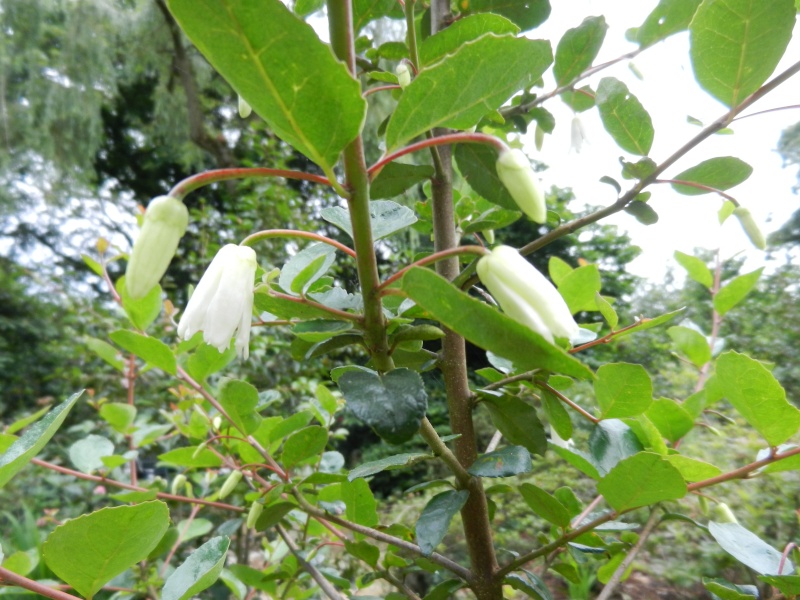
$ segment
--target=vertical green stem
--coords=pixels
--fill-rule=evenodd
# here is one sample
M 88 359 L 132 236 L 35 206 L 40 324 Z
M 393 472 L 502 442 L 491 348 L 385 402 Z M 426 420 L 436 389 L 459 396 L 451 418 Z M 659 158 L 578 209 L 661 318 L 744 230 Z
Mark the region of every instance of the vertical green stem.
M 369 211 L 369 178 L 365 161 L 362 139 L 360 135 L 344 149 L 343 159 L 348 195 L 348 206 L 352 227 L 358 274 L 364 302 L 364 324 L 366 345 L 378 370 L 387 371 L 393 367 L 386 334 L 386 329 L 378 287 L 380 283 Z M 354 33 L 352 23 L 352 6 L 350 0 L 327 0 L 331 44 L 335 55 L 346 64 L 350 73 L 355 74 Z

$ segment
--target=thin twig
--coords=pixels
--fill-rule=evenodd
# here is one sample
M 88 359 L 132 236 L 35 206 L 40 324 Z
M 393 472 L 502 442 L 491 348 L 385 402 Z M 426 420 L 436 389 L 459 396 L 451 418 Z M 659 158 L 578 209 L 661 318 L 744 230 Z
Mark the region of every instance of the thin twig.
M 23 588 L 31 591 L 43 596 L 57 600 L 81 600 L 80 598 L 30 579 L 4 568 L 0 566 L 0 584 L 6 584 Z
M 596 425 L 600 422 L 600 420 L 581 407 L 563 394 L 546 383 L 541 381 L 536 383 L 537 386 L 549 392 L 558 398 L 562 402 L 570 407 L 587 420 Z
M 332 600 L 347 600 L 345 595 L 339 593 L 317 568 L 307 561 L 301 554 L 298 547 L 291 538 L 282 526 L 278 523 L 276 530 L 296 559 L 298 563 L 315 581 L 326 596 Z

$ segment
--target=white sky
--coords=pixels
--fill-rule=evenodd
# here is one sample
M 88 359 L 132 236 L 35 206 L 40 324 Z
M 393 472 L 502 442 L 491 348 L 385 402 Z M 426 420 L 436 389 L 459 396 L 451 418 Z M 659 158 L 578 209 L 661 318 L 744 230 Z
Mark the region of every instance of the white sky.
M 645 78 L 641 82 L 632 73 L 627 62 L 622 62 L 585 81 L 595 88 L 601 77 L 614 76 L 624 81 L 650 114 L 654 123 L 655 137 L 650 156 L 659 163 L 701 130 L 686 121 L 688 114 L 707 124 L 725 113 L 726 107 L 700 89 L 694 78 L 689 58 L 689 36 L 684 31 L 645 51 L 632 61 Z M 643 248 L 643 253 L 630 267 L 631 272 L 656 280 L 662 279 L 667 267 L 676 267 L 672 255 L 675 249 L 691 254 L 695 247 L 721 248 L 723 258 L 744 251 L 748 258 L 745 271 L 763 264 L 765 254 L 753 248 L 733 216 L 720 228 L 716 214 L 723 201 L 716 195 L 682 196 L 663 184 L 649 187 L 653 195 L 649 202 L 659 214 L 659 223 L 649 226 L 640 225 L 630 214 L 621 213 L 606 220 L 627 230 L 635 244 Z M 754 167 L 754 172 L 746 182 L 728 192 L 750 210 L 765 233 L 775 231 L 800 205 L 800 197 L 791 192 L 792 185 L 797 183 L 796 168 L 782 169 L 780 156 L 775 151 L 782 130 L 800 120 L 800 110 L 786 110 L 745 119 L 733 124 L 734 135 L 717 135 L 704 142 L 667 171 L 662 177 L 668 178 L 706 159 L 717 156 L 736 156 Z M 552 167 L 541 175 L 545 183 L 573 189 L 579 201 L 595 205 L 606 205 L 616 200 L 616 190 L 598 181 L 605 174 L 622 183 L 624 192 L 632 183 L 621 179 L 618 158 L 637 159 L 618 148 L 604 130 L 597 111 L 592 109 L 580 115 L 588 140 L 579 154 L 570 150 L 571 109 L 557 99 L 544 105 L 556 115 L 557 124 L 552 136 L 546 136 L 541 156 L 536 153 L 532 139 L 525 142 L 531 157 L 539 158 Z M 578 26 L 585 16 L 605 14 L 609 28 L 596 65 L 610 60 L 636 48 L 624 38 L 625 30 L 641 24 L 657 3 L 632 0 L 554 0 L 551 18 L 530 36 L 553 39 L 553 47 L 566 29 Z M 747 113 L 800 102 L 800 75 L 768 94 Z M 795 26 L 795 36 L 775 73 L 780 72 L 800 57 L 800 36 Z M 554 89 L 551 81 L 546 83 L 546 90 Z

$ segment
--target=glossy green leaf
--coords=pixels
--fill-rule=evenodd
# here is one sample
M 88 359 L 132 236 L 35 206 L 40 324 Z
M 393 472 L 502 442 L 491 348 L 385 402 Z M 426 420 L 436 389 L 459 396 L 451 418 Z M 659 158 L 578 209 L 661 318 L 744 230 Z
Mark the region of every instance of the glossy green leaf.
M 467 16 L 455 21 L 446 28 L 427 38 L 419 46 L 419 55 L 420 63 L 423 67 L 434 63 L 459 49 L 465 42 L 470 41 L 489 33 L 498 35 L 509 34 L 516 35 L 520 30 L 518 26 L 504 17 L 497 14 L 478 14 Z
M 559 286 L 566 277 L 575 270 L 565 261 L 557 256 L 551 256 L 548 262 L 548 273 L 555 284 Z
M 424 508 L 416 524 L 416 539 L 421 551 L 425 556 L 429 556 L 442 540 L 446 534 L 452 519 L 461 509 L 467 501 L 470 493 L 466 490 L 449 490 L 441 493 L 433 497 Z
M 687 492 L 687 486 L 679 471 L 666 459 L 655 453 L 641 452 L 619 462 L 598 484 L 597 489 L 617 512 L 669 500 L 681 499 Z
M 722 474 L 721 469 L 707 462 L 676 454 L 665 457 L 680 473 L 682 477 L 688 482 L 694 482 L 712 478 Z
M 672 179 L 679 181 L 685 181 L 699 184 L 722 191 L 727 190 L 745 181 L 752 173 L 753 169 L 750 165 L 735 157 L 716 157 L 704 161 L 699 164 L 676 175 Z M 673 183 L 672 187 L 676 192 L 686 195 L 700 195 L 710 193 L 712 191 L 690 186 Z
M 544 429 L 533 407 L 515 396 L 508 395 L 496 396 L 483 396 L 483 403 L 489 411 L 492 421 L 495 426 L 510 443 L 525 447 L 530 453 L 544 455 L 547 448 L 547 441 Z
M 226 536 L 219 536 L 211 539 L 195 550 L 165 581 L 161 596 L 162 600 L 186 600 L 208 588 L 217 581 L 223 568 L 230 541 Z
M 673 341 L 679 353 L 690 360 L 689 361 L 699 368 L 711 360 L 711 349 L 707 340 L 703 335 L 696 330 L 681 326 L 672 326 L 667 331 L 668 335 Z
M 381 239 L 409 227 L 417 221 L 417 217 L 412 210 L 395 202 L 382 200 L 369 202 L 370 210 L 370 218 L 373 231 L 373 240 Z M 342 207 L 328 207 L 321 210 L 322 218 L 335 225 L 352 237 L 352 228 L 348 211 Z
M 589 68 L 596 57 L 602 45 L 608 27 L 603 16 L 585 18 L 580 26 L 568 30 L 557 44 L 554 67 L 553 71 L 558 85 L 562 86 L 571 82 Z
M 344 64 L 336 59 L 330 47 L 321 41 L 311 26 L 298 19 L 278 0 L 262 0 L 258 2 L 236 2 L 232 0 L 169 0 L 168 5 L 177 22 L 210 63 L 221 73 L 234 89 L 269 125 L 276 134 L 320 166 L 327 173 L 331 173 L 341 151 L 359 134 L 366 110 L 366 103 L 362 97 L 360 85 L 348 72 Z
M 479 477 L 507 477 L 530 472 L 532 468 L 531 456 L 528 450 L 521 446 L 507 446 L 498 450 L 485 454 L 480 455 L 467 470 L 472 475 Z
M 541 368 L 583 379 L 592 378 L 592 373 L 587 367 L 559 348 L 549 343 L 538 334 L 514 321 L 487 304 L 472 298 L 430 270 L 421 268 L 411 268 L 400 281 L 403 291 L 434 318 L 450 329 L 462 335 L 472 343 L 497 355 L 511 360 L 521 369 Z
M 518 488 L 524 500 L 533 511 L 539 516 L 551 523 L 563 528 L 567 528 L 570 524 L 571 516 L 568 510 L 557 498 L 535 485 L 530 483 L 524 483 Z
M 624 363 L 611 363 L 601 366 L 597 371 L 597 378 L 594 383 L 595 396 L 601 412 L 600 418 L 604 419 L 636 416 L 646 411 L 652 401 L 652 382 L 646 370 L 640 365 Z
M 476 124 L 485 114 L 498 108 L 516 92 L 534 83 L 553 61 L 549 43 L 508 36 L 497 36 L 489 34 L 467 43 L 438 63 L 421 71 L 405 90 L 387 126 L 386 135 L 387 150 L 392 150 L 436 127 L 469 128 Z M 426 106 L 426 110 L 420 111 L 419 106 Z
M 449 600 L 455 597 L 455 592 L 461 589 L 466 585 L 462 580 L 452 579 L 447 579 L 432 588 L 425 596 L 423 600 Z
M 118 330 L 109 334 L 110 339 L 116 344 L 125 350 L 136 355 L 147 363 L 172 375 L 176 375 L 176 362 L 175 357 L 171 349 L 157 338 L 147 336 L 128 330 Z
M 345 481 L 341 483 L 341 495 L 346 507 L 346 518 L 351 521 L 369 527 L 373 527 L 378 524 L 377 503 L 369 486 L 365 479 L 357 479 L 353 481 Z
M 736 585 L 721 579 L 711 579 L 703 578 L 703 584 L 706 589 L 721 600 L 758 600 L 759 596 L 756 586 L 744 586 Z
M 782 556 L 780 552 L 762 540 L 756 535 L 737 523 L 733 522 L 727 523 L 720 523 L 712 521 L 708 523 L 708 531 L 725 551 L 741 562 L 761 575 L 776 575 L 780 573 L 787 575 L 793 574 L 795 566 L 787 559 L 782 571 L 779 571 Z
M 321 319 L 306 321 L 296 324 L 292 329 L 292 333 L 302 340 L 313 343 L 318 343 L 329 339 L 352 328 L 351 322 L 347 321 L 340 321 Z
M 103 340 L 87 336 L 82 339 L 85 345 L 107 363 L 122 373 L 125 368 L 125 363 L 122 359 L 118 350 Z
M 693 427 L 694 423 L 692 415 L 688 412 L 684 406 L 674 400 L 667 398 L 660 398 L 654 400 L 645 413 L 645 414 L 655 425 L 663 436 L 673 443 L 685 436 Z
M 577 449 L 570 443 L 566 445 L 558 445 L 551 442 L 549 448 L 563 459 L 582 473 L 595 480 L 599 480 L 601 476 L 591 457 L 587 454 Z M 636 435 L 631 434 L 635 440 Z
M 537 600 L 554 600 L 544 581 L 538 576 L 524 569 L 521 573 L 512 573 L 505 578 L 504 582 L 514 589 L 525 593 L 527 597 Z
M 757 0 L 705 0 L 698 9 L 690 25 L 690 54 L 695 75 L 701 87 L 729 107 L 736 106 L 761 86 L 773 72 L 789 43 L 796 16 L 796 11 L 792 0 L 773 0 L 768 3 Z
M 105 403 L 100 407 L 99 414 L 113 429 L 120 433 L 127 433 L 134 421 L 137 413 L 136 407 L 128 404 L 111 402 Z
M 746 297 L 756 284 L 764 268 L 762 267 L 754 271 L 737 277 L 727 283 L 719 291 L 714 298 L 713 302 L 715 310 L 722 316 L 733 308 Z
M 279 276 L 278 283 L 284 291 L 296 294 L 305 294 L 311 285 L 326 273 L 335 260 L 335 248 L 322 242 L 316 242 L 308 246 L 296 254 L 284 265 Z
M 704 261 L 697 257 L 675 250 L 674 257 L 679 264 L 686 270 L 688 275 L 695 281 L 705 287 L 710 289 L 713 285 L 713 274 Z
M 355 416 L 374 429 L 378 435 L 388 442 L 396 444 L 409 440 L 417 431 L 427 409 L 427 396 L 419 373 L 401 367 L 382 375 L 373 372 L 355 371 L 348 371 L 339 378 L 338 385 L 347 402 L 347 406 Z
M 61 404 L 55 407 L 40 420 L 32 425 L 17 439 L 7 449 L 0 457 L 0 489 L 38 454 L 57 431 L 83 392 L 82 391 L 74 394 Z
M 407 466 L 411 466 L 421 461 L 434 458 L 430 453 L 403 453 L 364 463 L 351 470 L 347 477 L 351 481 L 358 478 L 365 478 L 383 471 L 399 469 Z
M 497 151 L 493 148 L 483 144 L 457 144 L 454 150 L 454 156 L 459 170 L 470 187 L 482 197 L 492 203 L 505 209 L 514 211 L 518 210 L 518 206 L 498 176 L 496 171 Z
M 319 426 L 310 426 L 295 432 L 285 440 L 282 457 L 283 464 L 287 468 L 292 468 L 299 463 L 310 458 L 321 454 L 328 442 L 328 434 L 327 429 Z
M 391 162 L 383 167 L 370 185 L 370 198 L 374 200 L 386 198 L 392 198 L 401 194 L 413 186 L 429 179 L 433 176 L 434 170 L 431 165 L 415 165 L 395 162 Z
M 520 27 L 522 31 L 527 31 L 536 27 L 546 21 L 550 14 L 551 9 L 549 0 L 470 0 L 468 6 L 471 12 L 488 12 L 502 15 Z
M 558 436 L 565 440 L 570 439 L 573 433 L 573 425 L 569 414 L 561 400 L 547 389 L 540 389 L 540 393 L 542 400 L 542 405 L 546 414 L 548 423 Z
M 687 29 L 702 0 L 660 0 L 657 6 L 648 16 L 640 27 L 636 30 L 635 41 L 639 43 L 641 47 L 649 46 L 674 34 Z
M 598 291 L 595 295 L 595 301 L 597 308 L 604 318 L 613 332 L 616 329 L 619 323 L 619 318 L 611 303 L 603 296 Z
M 221 387 L 218 396 L 218 400 L 231 420 L 233 425 L 240 431 L 249 434 L 257 430 L 262 421 L 262 417 L 255 412 L 259 402 L 258 390 L 246 381 L 238 380 L 228 380 Z
M 263 509 L 256 522 L 255 529 L 258 531 L 262 531 L 271 527 L 279 523 L 289 513 L 298 507 L 290 502 L 274 502 Z
M 590 459 L 600 476 L 604 476 L 622 460 L 634 455 L 644 449 L 639 439 L 628 425 L 617 419 L 609 419 L 600 422 L 592 428 L 589 440 Z
M 146 330 L 155 320 L 161 312 L 162 302 L 162 291 L 160 285 L 157 285 L 146 294 L 143 298 L 134 300 L 128 294 L 124 275 L 117 280 L 115 285 L 116 290 L 120 297 L 122 305 L 128 317 L 133 325 L 138 329 L 142 331 Z
M 631 94 L 625 84 L 615 78 L 607 77 L 600 81 L 595 99 L 604 127 L 620 147 L 630 153 L 643 156 L 648 154 L 653 143 L 654 131 L 650 116 L 635 96 Z
M 109 581 L 148 556 L 162 538 L 169 526 L 169 511 L 165 502 L 153 501 L 130 506 L 104 508 L 68 521 L 56 528 L 45 541 L 42 552 L 47 566 L 59 577 L 84 597 L 90 598 Z
M 91 434 L 86 437 L 74 443 L 70 446 L 69 453 L 70 459 L 75 468 L 84 473 L 88 473 L 105 468 L 101 457 L 107 457 L 114 454 L 114 444 L 105 437 L 93 434 Z
M 786 399 L 786 392 L 771 372 L 759 362 L 745 355 L 730 350 L 719 356 L 716 362 L 716 380 L 725 397 L 751 426 L 763 436 L 770 446 L 776 446 L 789 440 L 800 428 L 800 411 Z
M 596 265 L 588 264 L 573 270 L 561 279 L 558 285 L 558 290 L 566 302 L 572 314 L 580 312 L 597 310 L 595 295 L 601 288 L 601 280 L 599 271 Z
M 207 344 L 201 343 L 190 356 L 187 362 L 187 370 L 194 380 L 202 382 L 210 375 L 219 371 L 229 364 L 236 357 L 236 352 L 234 348 L 229 348 L 224 352 L 220 352 L 215 348 Z
M 661 432 L 645 414 L 641 414 L 633 418 L 625 418 L 624 422 L 629 425 L 640 441 L 646 450 L 658 453 L 663 456 L 667 455 L 668 449 Z
M 269 293 L 269 289 L 267 285 L 261 285 L 256 288 L 254 296 L 254 305 L 257 311 L 270 313 L 280 319 L 330 319 L 330 313 L 322 309 L 298 303 L 294 301 L 273 296 Z

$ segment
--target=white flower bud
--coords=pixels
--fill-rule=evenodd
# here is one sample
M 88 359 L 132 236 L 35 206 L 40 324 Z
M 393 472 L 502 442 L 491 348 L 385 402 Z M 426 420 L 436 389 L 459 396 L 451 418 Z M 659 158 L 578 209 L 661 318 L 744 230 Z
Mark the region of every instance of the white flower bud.
M 477 268 L 478 276 L 508 316 L 538 333 L 552 344 L 554 337 L 572 340 L 579 334 L 579 326 L 574 320 L 567 305 L 555 287 L 532 265 L 513 248 L 501 245 L 494 248 L 491 253 L 482 257 L 478 262 Z
M 742 227 L 752 244 L 759 250 L 765 250 L 766 246 L 766 240 L 763 234 L 749 210 L 745 207 L 739 206 L 732 212 L 739 221 Z
M 246 521 L 246 525 L 248 529 L 252 529 L 256 526 L 258 519 L 262 513 L 265 505 L 260 502 L 256 501 L 251 505 Z
M 411 74 L 409 68 L 405 62 L 400 62 L 394 71 L 397 76 L 400 87 L 404 89 L 411 83 Z
M 518 149 L 500 151 L 496 164 L 497 175 L 521 210 L 535 222 L 543 224 L 546 220 L 546 209 L 545 198 L 539 182 L 532 169 L 529 161 L 525 154 Z
M 249 341 L 254 295 L 254 278 L 257 265 L 256 255 L 252 248 L 229 244 L 220 249 L 198 284 L 178 325 L 178 335 L 185 340 L 190 338 L 198 331 L 203 331 L 205 342 L 223 352 L 228 348 L 231 338 L 236 335 L 236 347 L 238 355 L 245 359 L 249 356 Z
M 249 117 L 252 112 L 252 108 L 247 101 L 240 96 L 238 96 L 238 111 L 241 118 L 245 118 Z
M 575 115 L 572 120 L 571 125 L 571 149 L 579 154 L 586 139 L 585 131 L 581 120 L 578 115 Z
M 175 253 L 178 244 L 188 225 L 188 211 L 182 201 L 170 196 L 159 196 L 151 201 L 146 210 L 140 232 L 135 242 L 127 265 L 125 281 L 129 296 L 134 299 L 142 298 L 161 280 Z
M 712 510 L 712 517 L 715 522 L 722 523 L 738 523 L 738 521 L 728 505 L 724 503 L 717 503 Z
M 242 479 L 242 472 L 237 470 L 233 470 L 229 475 L 223 484 L 219 492 L 218 498 L 221 500 L 227 497 L 235 488 Z

